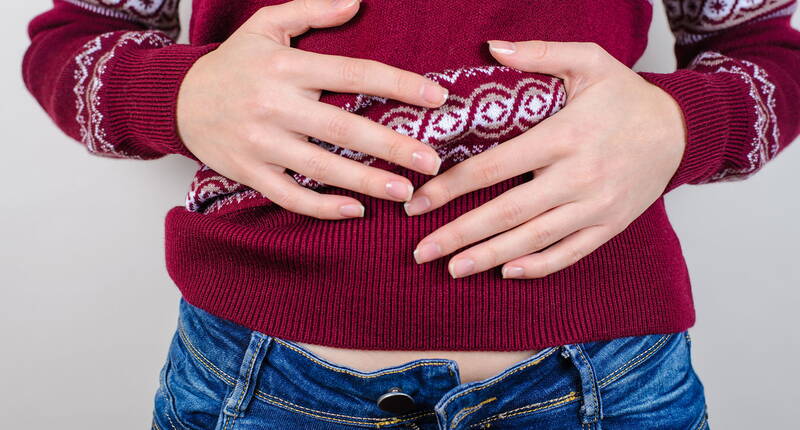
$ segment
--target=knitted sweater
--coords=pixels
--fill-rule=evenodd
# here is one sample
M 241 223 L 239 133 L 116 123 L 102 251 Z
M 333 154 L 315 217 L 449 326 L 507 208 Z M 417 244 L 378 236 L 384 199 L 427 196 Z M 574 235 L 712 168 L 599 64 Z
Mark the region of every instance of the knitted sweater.
M 291 171 L 298 182 L 321 192 L 354 196 L 366 206 L 366 217 L 335 221 L 315 219 L 284 210 L 255 191 L 222 176 L 201 164 L 191 184 L 184 207 L 174 207 L 166 214 L 166 262 L 169 273 L 187 301 L 221 317 L 280 338 L 339 347 L 374 349 L 515 350 L 686 329 L 695 323 L 690 281 L 680 246 L 660 198 L 624 231 L 573 266 L 540 279 L 503 279 L 497 269 L 454 280 L 447 272 L 447 257 L 418 266 L 411 255 L 415 244 L 429 232 L 532 177 L 525 174 L 465 195 L 428 214 L 408 218 L 400 203 L 377 199 L 323 184 Z M 364 0 L 357 17 L 340 27 L 314 30 L 292 40 L 294 47 L 314 52 L 372 59 L 426 75 L 450 90 L 449 101 L 440 108 L 426 109 L 372 96 L 323 92 L 322 101 L 364 116 L 433 146 L 444 160 L 440 171 L 521 133 L 558 111 L 566 101 L 560 79 L 498 66 L 485 48 L 487 39 L 518 40 L 595 41 L 628 67 L 633 65 L 645 49 L 653 5 L 647 0 L 604 1 L 568 0 L 460 2 L 457 8 L 448 0 L 405 1 Z M 24 59 L 23 74 L 28 88 L 61 129 L 97 156 L 152 159 L 175 153 L 195 159 L 176 133 L 175 104 L 181 80 L 197 58 L 214 49 L 256 10 L 275 0 L 194 0 L 189 45 L 174 43 L 179 30 L 176 0 L 54 0 L 54 7 L 30 22 L 31 44 Z M 664 0 L 675 39 L 678 71 L 640 74 L 672 95 L 681 107 L 689 132 L 684 157 L 664 193 L 678 186 L 747 178 L 780 152 L 800 131 L 800 34 L 789 26 L 795 0 Z M 366 155 L 312 139 L 331 152 L 405 175 L 419 188 L 429 177 Z

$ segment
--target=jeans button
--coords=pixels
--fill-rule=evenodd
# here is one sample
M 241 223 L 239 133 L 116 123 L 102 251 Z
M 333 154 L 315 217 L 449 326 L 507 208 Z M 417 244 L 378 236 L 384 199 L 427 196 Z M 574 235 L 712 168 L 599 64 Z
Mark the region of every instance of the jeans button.
M 378 408 L 391 413 L 400 414 L 412 411 L 415 407 L 415 403 L 413 397 L 401 391 L 400 388 L 394 387 L 379 397 L 377 401 Z

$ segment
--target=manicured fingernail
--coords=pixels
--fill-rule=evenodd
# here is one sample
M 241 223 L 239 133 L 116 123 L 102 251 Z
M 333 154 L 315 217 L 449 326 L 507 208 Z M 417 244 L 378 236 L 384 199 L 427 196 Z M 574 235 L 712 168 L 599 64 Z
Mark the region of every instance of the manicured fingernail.
M 412 252 L 416 262 L 419 264 L 435 259 L 441 256 L 442 252 L 441 247 L 437 243 L 433 242 L 422 244 L 420 245 Z
M 355 4 L 358 0 L 332 0 L 332 6 L 335 8 L 347 8 Z
M 451 261 L 448 268 L 450 273 L 453 278 L 457 278 L 465 276 L 470 274 L 474 271 L 475 264 L 474 260 L 467 258 L 461 258 Z
M 503 268 L 502 272 L 503 278 L 517 278 L 523 276 L 525 270 L 521 267 L 515 266 L 508 266 Z
M 498 53 L 505 54 L 513 54 L 516 50 L 515 44 L 512 42 L 493 40 L 492 41 L 488 41 L 490 50 Z
M 431 206 L 431 200 L 425 196 L 415 196 L 409 201 L 404 204 L 404 208 L 407 215 L 411 216 L 421 214 Z
M 412 152 L 412 165 L 418 169 L 424 171 L 429 172 L 433 175 L 437 174 L 442 160 L 438 157 L 426 152 Z
M 406 201 L 410 200 L 413 193 L 413 186 L 399 181 L 391 181 L 386 184 L 386 189 L 388 194 L 393 197 L 401 200 Z
M 342 216 L 349 217 L 363 217 L 365 209 L 363 205 L 359 204 L 348 204 L 340 206 L 339 211 Z
M 447 99 L 449 94 L 448 90 L 438 85 L 432 84 L 425 84 L 421 90 L 421 95 L 427 102 L 438 105 L 445 103 Z

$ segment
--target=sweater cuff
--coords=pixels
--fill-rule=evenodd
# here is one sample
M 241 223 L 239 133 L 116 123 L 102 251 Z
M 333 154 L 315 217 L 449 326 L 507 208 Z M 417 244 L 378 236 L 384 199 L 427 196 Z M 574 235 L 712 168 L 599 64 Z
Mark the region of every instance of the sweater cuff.
M 111 141 L 127 141 L 133 145 L 141 143 L 147 146 L 148 150 L 163 154 L 180 154 L 192 159 L 199 161 L 185 146 L 178 133 L 176 114 L 178 92 L 184 77 L 197 59 L 216 48 L 220 44 L 211 44 L 198 46 L 179 44 L 173 44 L 155 49 L 132 49 L 117 53 L 116 58 L 109 62 L 109 70 L 104 73 L 106 80 L 103 84 L 103 95 L 114 102 L 107 104 L 104 110 L 106 131 Z
M 676 100 L 682 111 L 686 127 L 686 147 L 680 165 L 666 187 L 664 194 L 681 185 L 689 183 L 696 184 L 710 181 L 723 167 L 727 154 L 739 153 L 744 148 L 752 146 L 753 125 L 756 120 L 752 98 L 749 94 L 749 86 L 737 75 L 729 73 L 706 73 L 684 69 L 671 73 L 657 73 L 639 72 L 643 78 L 667 92 Z

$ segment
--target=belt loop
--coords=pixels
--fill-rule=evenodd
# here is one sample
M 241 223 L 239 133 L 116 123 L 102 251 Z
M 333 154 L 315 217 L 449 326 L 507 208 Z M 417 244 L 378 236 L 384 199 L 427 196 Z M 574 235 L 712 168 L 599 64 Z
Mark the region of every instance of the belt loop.
M 562 357 L 570 358 L 580 375 L 582 395 L 582 405 L 580 409 L 581 418 L 583 424 L 588 424 L 595 423 L 603 418 L 601 399 L 594 369 L 585 352 L 580 344 L 563 345 Z
M 252 331 L 250 342 L 242 360 L 236 384 L 234 388 L 227 398 L 223 409 L 223 413 L 234 420 L 243 415 L 247 409 L 256 389 L 259 372 L 272 338 L 262 333 Z

